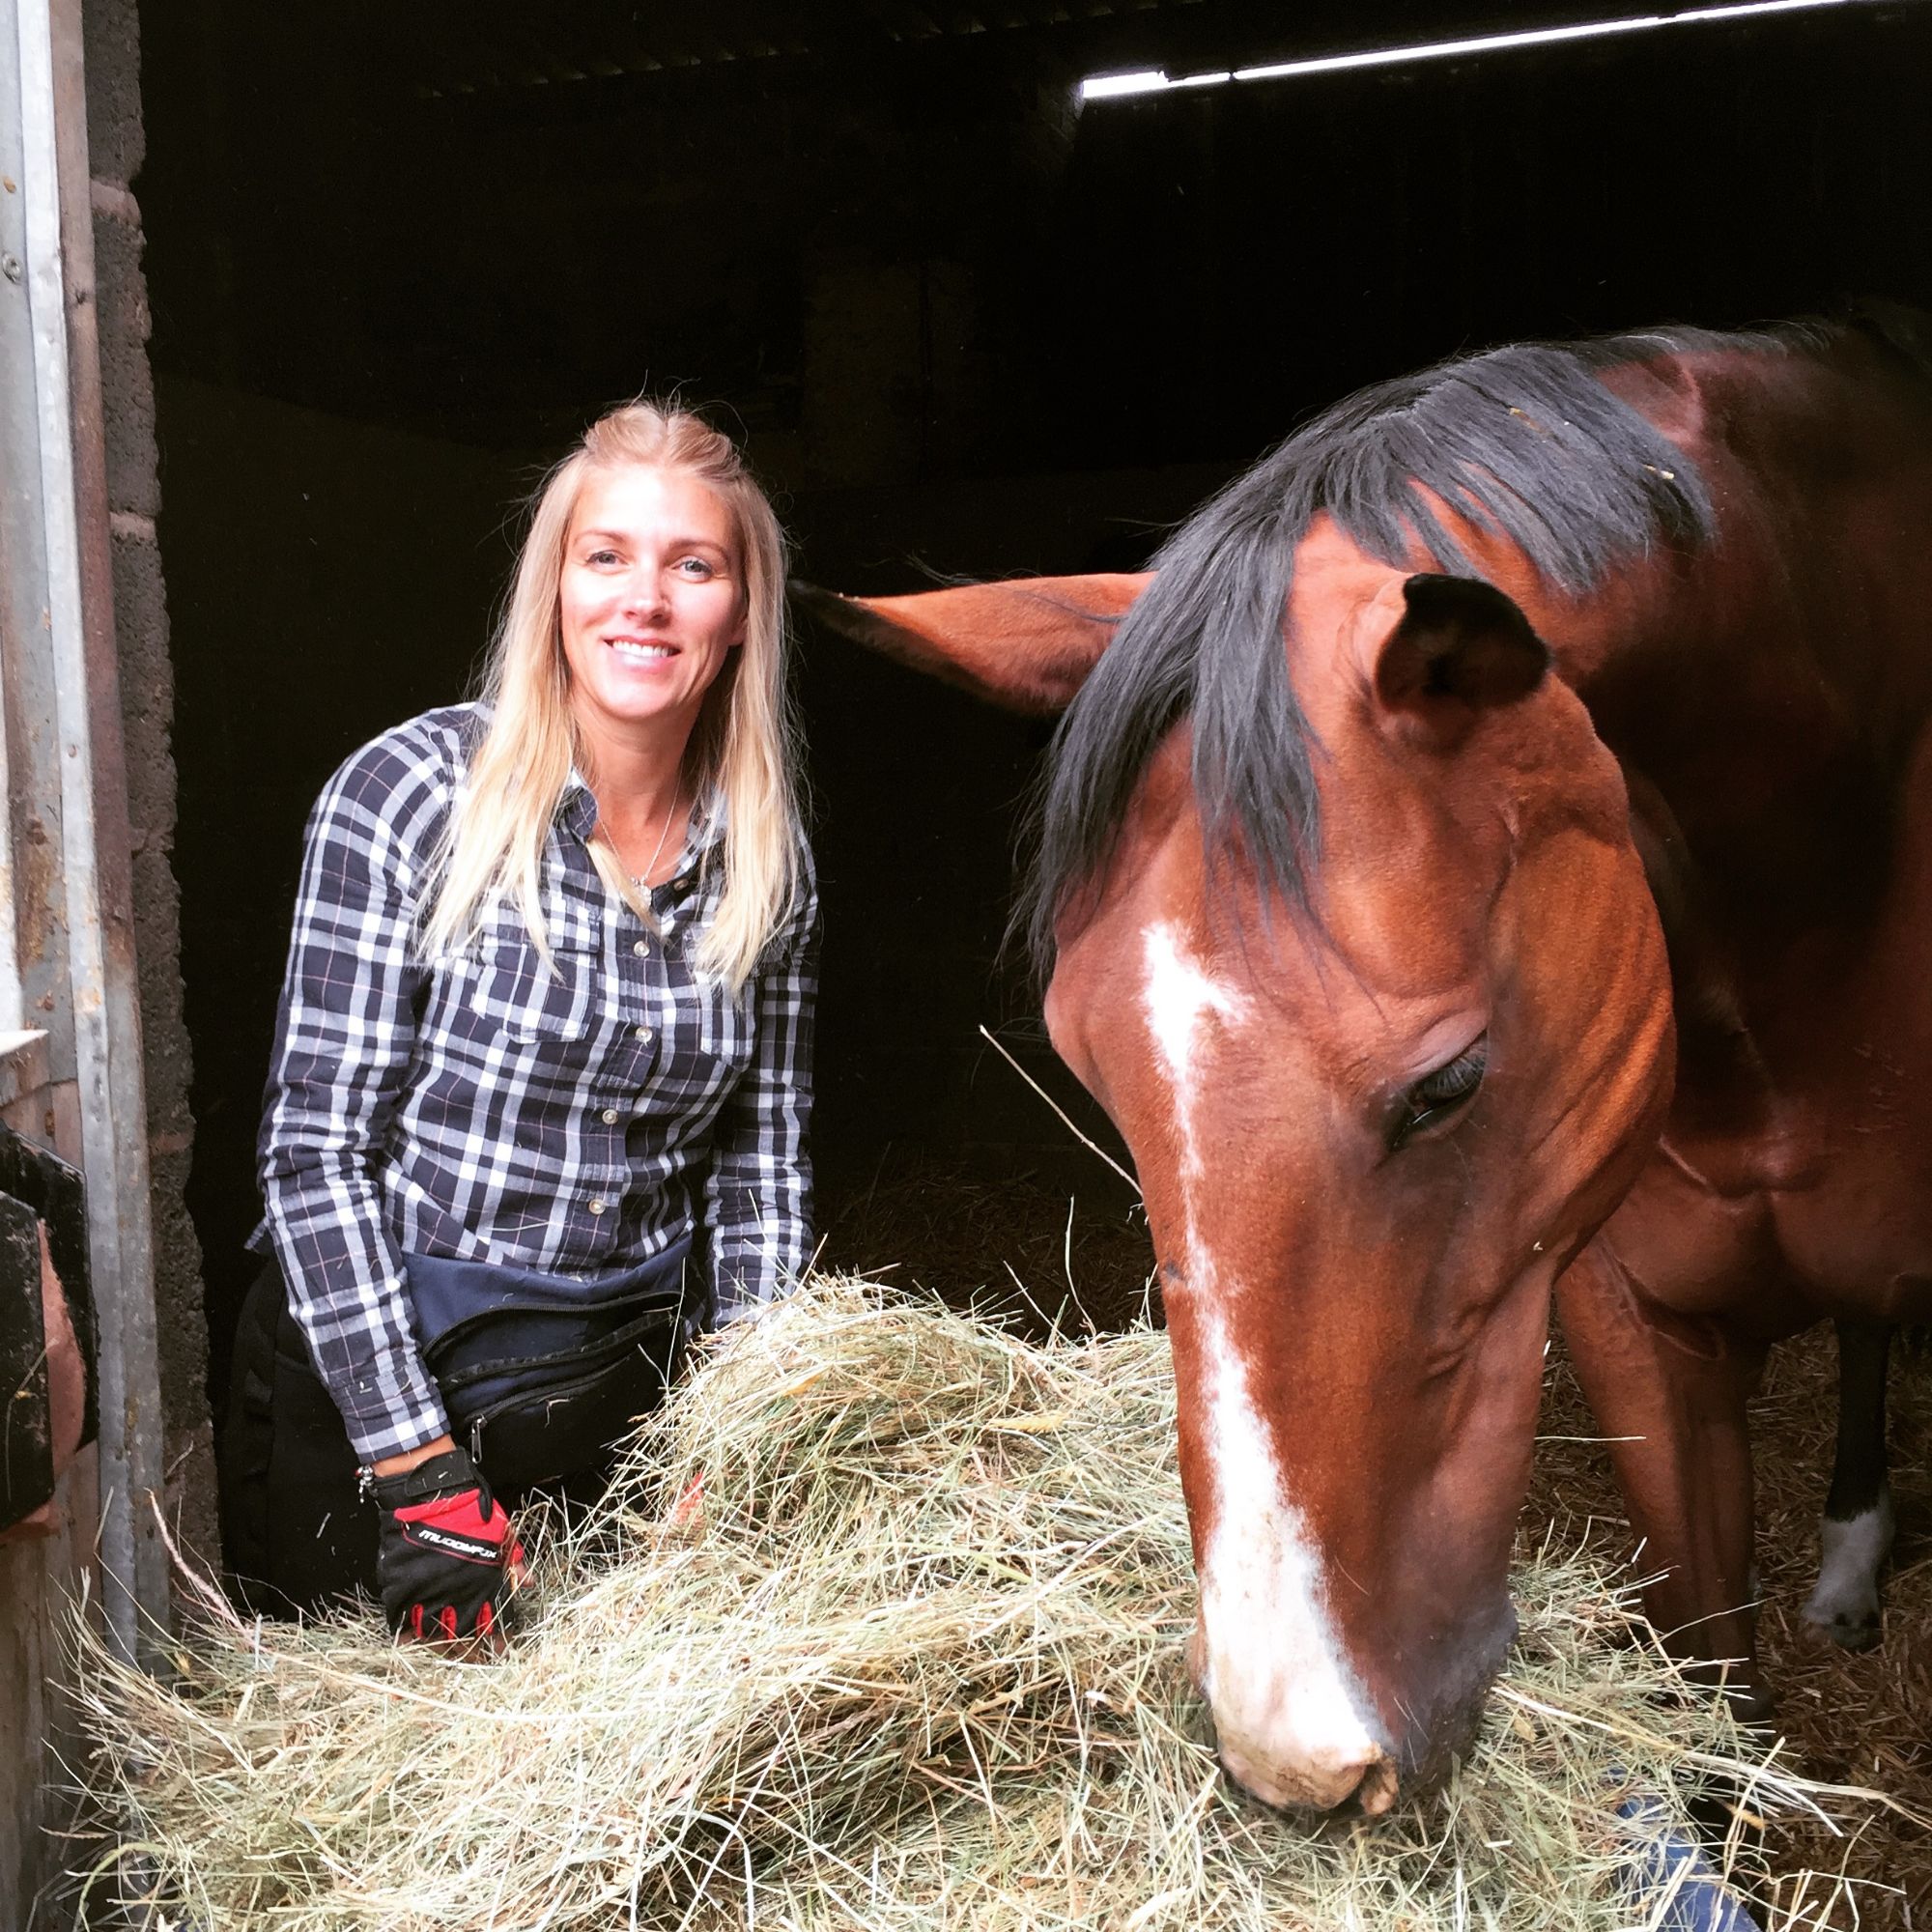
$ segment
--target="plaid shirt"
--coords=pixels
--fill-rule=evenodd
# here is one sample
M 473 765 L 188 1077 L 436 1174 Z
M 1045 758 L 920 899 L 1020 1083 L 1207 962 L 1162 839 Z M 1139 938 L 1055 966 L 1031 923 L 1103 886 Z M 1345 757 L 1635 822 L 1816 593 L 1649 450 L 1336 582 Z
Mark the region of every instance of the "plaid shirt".
M 718 1320 L 746 1315 L 803 1270 L 810 1257 L 810 1176 L 807 1147 L 818 908 L 809 878 L 803 905 L 736 998 L 689 963 L 721 897 L 722 827 L 697 820 L 672 878 L 650 893 L 658 935 L 602 883 L 586 845 L 597 820 L 593 795 L 573 776 L 544 849 L 541 896 L 558 972 L 547 972 L 514 906 L 495 904 L 464 953 L 425 962 L 415 942 L 440 841 L 482 722 L 475 705 L 432 711 L 379 737 L 337 771 L 312 811 L 260 1145 L 266 1224 L 315 1362 L 365 1463 L 435 1438 L 447 1425 L 412 1328 L 400 1256 L 420 1253 L 545 1268 L 595 1294 L 597 1278 L 640 1264 L 692 1229 L 700 1189 Z

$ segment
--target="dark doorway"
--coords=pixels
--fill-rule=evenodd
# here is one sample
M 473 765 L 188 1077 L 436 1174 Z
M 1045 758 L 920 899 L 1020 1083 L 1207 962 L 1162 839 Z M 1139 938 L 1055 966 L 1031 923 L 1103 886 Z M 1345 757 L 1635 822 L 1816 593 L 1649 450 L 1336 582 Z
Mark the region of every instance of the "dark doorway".
M 524 494 L 591 413 L 637 389 L 679 389 L 742 434 L 796 536 L 803 574 L 844 591 L 891 591 L 955 575 L 1131 567 L 1175 518 L 1314 408 L 1366 380 L 1490 341 L 1681 319 L 1719 325 L 1822 308 L 1866 294 L 1932 303 L 1932 123 L 1922 110 L 1932 19 L 1915 6 L 1860 6 L 1457 60 L 1076 106 L 1081 74 L 1149 65 L 1178 73 L 1522 22 L 1520 7 L 1142 2 L 1138 7 L 906 5 L 531 9 L 497 0 L 357 9 L 156 0 L 143 12 L 147 222 L 175 676 L 184 972 L 196 1064 L 193 1208 L 206 1255 L 217 1390 L 253 1218 L 252 1142 L 306 808 L 332 766 L 378 729 L 460 692 L 486 636 Z M 827 1224 L 894 1189 L 959 1179 L 1003 1233 L 1041 1200 L 1121 1225 L 1125 1192 L 977 1037 L 991 1025 L 1059 1098 L 1078 1105 L 1041 1040 L 1022 970 L 1000 955 L 1019 803 L 1045 734 L 816 636 L 802 653 L 827 923 L 818 1150 Z M 1605 12 L 1554 0 L 1539 18 Z

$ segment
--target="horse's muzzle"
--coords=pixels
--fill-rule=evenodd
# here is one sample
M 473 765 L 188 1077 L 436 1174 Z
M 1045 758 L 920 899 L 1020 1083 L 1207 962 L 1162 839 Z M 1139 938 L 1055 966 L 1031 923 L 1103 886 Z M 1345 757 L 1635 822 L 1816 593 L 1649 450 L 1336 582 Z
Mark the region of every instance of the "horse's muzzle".
M 1275 1808 L 1292 1811 L 1332 1812 L 1351 1803 L 1364 1816 L 1378 1817 L 1391 1808 L 1399 1793 L 1401 1781 L 1395 1763 L 1379 1749 L 1365 1757 L 1320 1764 L 1301 1763 L 1290 1775 L 1243 1752 L 1238 1747 L 1223 1746 L 1218 1754 L 1225 1773 L 1251 1795 Z

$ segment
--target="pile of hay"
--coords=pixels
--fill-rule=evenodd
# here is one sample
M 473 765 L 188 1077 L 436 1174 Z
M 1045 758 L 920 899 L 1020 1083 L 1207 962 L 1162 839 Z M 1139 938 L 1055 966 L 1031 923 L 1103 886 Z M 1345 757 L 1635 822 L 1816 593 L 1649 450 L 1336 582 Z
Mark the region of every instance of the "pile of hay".
M 1747 1761 L 1721 1702 L 1685 1690 L 1598 1571 L 1540 1552 L 1518 1577 L 1523 1637 L 1471 1761 L 1444 1793 L 1378 1822 L 1308 1826 L 1264 1812 L 1224 1783 L 1180 1660 L 1195 1593 L 1174 1457 L 1174 1390 L 1162 1335 L 1029 1346 L 988 1323 L 824 1282 L 720 1349 L 647 1429 L 608 1513 L 539 1545 L 532 1619 L 507 1658 L 481 1665 L 390 1646 L 373 1619 L 299 1627 L 212 1621 L 181 1650 L 179 1682 L 164 1688 L 89 1649 L 83 1671 L 98 1777 L 129 1825 L 122 1858 L 177 1925 L 316 1932 L 562 1928 L 1615 1928 L 1646 1921 L 1626 1885 L 1700 1793 L 1719 1792 L 1756 1812 L 1808 1800 L 1804 1782 Z M 1617 1808 L 1632 1793 L 1662 1796 L 1628 1823 Z M 665 1507 L 701 1477 L 701 1504 Z

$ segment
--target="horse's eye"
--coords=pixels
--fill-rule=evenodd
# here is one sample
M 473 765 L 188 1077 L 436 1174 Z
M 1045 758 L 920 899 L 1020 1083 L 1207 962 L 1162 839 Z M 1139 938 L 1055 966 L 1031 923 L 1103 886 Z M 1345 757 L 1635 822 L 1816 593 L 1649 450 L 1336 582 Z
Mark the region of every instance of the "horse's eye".
M 1483 1082 L 1488 1057 L 1487 1036 L 1481 1037 L 1460 1055 L 1414 1084 L 1403 1098 L 1388 1138 L 1391 1151 L 1398 1151 L 1419 1132 L 1448 1121 L 1473 1097 Z

